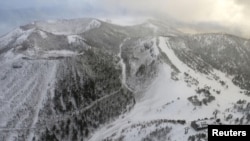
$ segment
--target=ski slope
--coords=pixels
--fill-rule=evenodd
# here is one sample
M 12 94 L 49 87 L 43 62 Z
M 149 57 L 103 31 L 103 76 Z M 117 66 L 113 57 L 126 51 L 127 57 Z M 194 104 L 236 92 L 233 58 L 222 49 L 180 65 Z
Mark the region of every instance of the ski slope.
M 179 80 L 177 81 L 171 79 L 171 72 L 174 72 L 167 64 L 163 63 L 160 67 L 160 71 L 158 76 L 144 94 L 142 98 L 137 99 L 135 107 L 129 112 L 121 116 L 116 120 L 98 130 L 89 140 L 92 141 L 107 139 L 118 139 L 122 137 L 123 140 L 128 141 L 132 140 L 137 141 L 144 139 L 148 134 L 158 129 L 168 127 L 172 128 L 169 134 L 167 135 L 168 139 L 175 140 L 187 140 L 190 135 L 195 135 L 197 132 L 189 126 L 191 122 L 200 119 L 215 117 L 214 113 L 217 109 L 219 111 L 216 117 L 221 119 L 223 124 L 229 123 L 233 121 L 226 121 L 225 118 L 231 112 L 227 110 L 233 107 L 233 103 L 235 103 L 240 99 L 244 99 L 250 102 L 250 98 L 240 93 L 241 89 L 233 84 L 230 78 L 223 73 L 217 70 L 213 70 L 211 74 L 207 75 L 194 71 L 181 61 L 175 54 L 168 42 L 168 38 L 163 37 L 159 37 L 159 48 L 169 57 L 171 62 L 181 71 L 177 76 Z M 210 92 L 216 99 L 207 105 L 195 106 L 186 99 L 191 96 L 197 95 L 198 99 L 202 99 L 204 95 L 196 93 L 197 88 L 201 88 L 203 87 L 211 87 L 211 89 L 221 90 L 220 95 L 213 91 Z M 158 126 L 146 125 L 150 122 L 165 119 L 185 120 L 186 124 L 182 125 L 167 123 L 163 123 Z M 197 85 L 190 85 L 185 82 L 185 72 L 197 80 L 200 83 Z M 213 76 L 217 76 L 227 84 L 228 88 L 220 84 Z M 144 128 L 134 128 L 138 124 L 144 124 Z M 238 117 L 243 116 L 239 113 L 234 113 L 234 116 Z M 189 129 L 187 134 L 184 134 L 185 128 Z

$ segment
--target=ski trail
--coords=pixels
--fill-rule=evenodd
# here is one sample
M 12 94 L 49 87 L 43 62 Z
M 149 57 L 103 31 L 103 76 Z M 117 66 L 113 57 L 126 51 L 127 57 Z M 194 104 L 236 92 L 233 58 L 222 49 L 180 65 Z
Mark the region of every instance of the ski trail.
M 168 40 L 169 40 L 168 38 L 160 37 L 159 38 L 159 46 L 163 52 L 167 55 L 171 62 L 177 67 L 179 71 L 183 72 L 184 71 L 191 71 L 191 69 L 184 64 L 175 54 L 173 50 L 171 48 L 170 44 Z
M 36 108 L 33 119 L 32 124 L 30 128 L 35 128 L 35 126 L 38 120 L 39 116 L 39 112 L 43 107 L 44 102 L 46 99 L 48 95 L 49 90 L 51 93 L 53 89 L 54 86 L 52 85 L 53 86 L 48 86 L 49 83 L 53 83 L 56 78 L 55 79 L 57 68 L 57 63 L 56 63 L 52 65 L 51 72 L 52 73 L 48 74 L 47 80 L 44 84 L 42 91 L 43 91 L 39 97 L 39 101 L 36 107 Z M 28 139 L 28 141 L 32 141 L 32 140 L 34 136 L 34 132 L 31 131 L 29 134 L 27 141 Z
M 123 41 L 119 46 L 119 51 L 118 56 L 120 59 L 119 65 L 120 64 L 122 68 L 122 84 L 130 91 L 134 91 L 127 85 L 126 78 L 126 65 L 123 58 L 122 57 L 122 48 L 124 44 L 128 39 L 129 41 L 129 38 L 124 39 Z

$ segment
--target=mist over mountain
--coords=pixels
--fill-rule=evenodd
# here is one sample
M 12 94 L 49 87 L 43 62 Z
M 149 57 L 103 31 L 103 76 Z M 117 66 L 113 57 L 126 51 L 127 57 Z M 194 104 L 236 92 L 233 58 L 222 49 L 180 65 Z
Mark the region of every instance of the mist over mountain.
M 87 0 L 42 0 L 44 1 L 36 0 L 25 0 L 21 1 L 17 0 L 13 0 L 9 1 L 0 1 L 0 35 L 3 35 L 21 25 L 27 24 L 33 21 L 46 20 L 68 19 L 81 18 L 85 17 L 87 18 L 91 17 L 105 19 L 111 19 L 123 17 L 130 17 L 136 20 L 141 17 L 159 19 L 170 18 L 189 27 L 182 30 L 188 33 L 204 33 L 208 32 L 219 33 L 227 33 L 236 35 L 242 37 L 249 38 L 249 10 L 249 3 L 245 0 L 222 0 L 218 1 L 212 0 L 193 0 L 189 1 L 177 0 L 167 0 L 169 1 L 161 0 L 136 0 L 138 1 L 130 0 Z
M 65 19 L 70 19 L 84 17 L 94 16 L 94 12 L 90 10 L 87 9 L 83 10 L 76 9 L 76 10 L 69 9 L 56 6 L 49 6 L 51 7 L 31 8 L 26 8 L 6 9 L 0 9 L 0 35 L 3 35 L 9 32 L 15 28 L 21 25 L 25 25 L 34 21 L 42 21 L 50 19 L 50 20 Z M 87 10 L 88 12 L 85 11 Z

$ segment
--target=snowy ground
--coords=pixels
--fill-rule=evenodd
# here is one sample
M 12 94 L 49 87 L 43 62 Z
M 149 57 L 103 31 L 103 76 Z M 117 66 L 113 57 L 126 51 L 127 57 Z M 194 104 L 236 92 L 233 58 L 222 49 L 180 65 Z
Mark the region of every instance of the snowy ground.
M 164 53 L 169 57 L 171 61 L 180 71 L 180 72 L 177 76 L 179 80 L 177 81 L 171 79 L 171 72 L 174 72 L 168 65 L 164 64 L 161 65 L 159 75 L 148 89 L 147 89 L 142 98 L 136 100 L 136 106 L 128 113 L 119 117 L 117 120 L 105 126 L 96 132 L 90 139 L 90 141 L 102 140 L 106 138 L 111 139 L 118 139 L 122 137 L 123 139 L 128 141 L 133 140 L 140 140 L 144 138 L 151 132 L 164 127 L 173 127 L 168 136 L 170 140 L 187 140 L 190 135 L 195 135 L 197 132 L 190 127 L 190 122 L 200 119 L 215 117 L 214 112 L 219 111 L 216 117 L 221 119 L 224 124 L 232 122 L 230 121 L 224 121 L 225 117 L 231 112 L 228 109 L 232 108 L 234 103 L 236 103 L 240 98 L 250 102 L 250 98 L 240 93 L 241 89 L 234 85 L 231 81 L 231 79 L 221 72 L 217 70 L 213 70 L 211 74 L 207 75 L 196 72 L 180 61 L 169 45 L 167 38 L 161 37 L 159 39 L 159 46 Z M 187 98 L 196 95 L 201 100 L 205 96 L 202 94 L 197 94 L 195 90 L 198 88 L 203 88 L 205 87 L 210 87 L 210 93 L 216 98 L 212 102 L 201 106 L 194 106 Z M 153 126 L 149 125 L 144 128 L 135 128 L 135 125 L 149 123 L 153 121 L 161 120 L 162 119 L 186 120 L 186 124 L 182 125 L 169 123 L 162 123 L 161 126 Z M 188 73 L 191 77 L 199 82 L 197 85 L 192 85 L 185 82 L 185 73 Z M 230 113 L 239 118 L 243 115 L 239 113 Z M 222 86 L 218 80 L 223 80 L 226 84 L 226 86 Z M 185 127 L 189 128 L 189 132 L 184 135 Z M 220 91 L 219 95 L 212 89 Z M 219 77 L 219 79 L 214 79 Z M 205 133 L 204 131 L 199 131 Z
M 8 53 L 1 57 L 0 62 L 2 67 L 0 67 L 0 72 L 2 72 L 0 75 L 0 126 L 0 130 L 4 130 L 6 129 L 11 130 L 27 128 L 31 128 L 35 127 L 38 120 L 39 112 L 43 107 L 44 103 L 48 97 L 53 97 L 54 87 L 54 83 L 56 79 L 56 74 L 58 61 L 38 60 L 24 60 L 21 58 L 25 55 L 20 54 L 15 56 L 11 49 Z M 17 132 L 10 132 L 5 140 L 13 140 L 17 137 Z M 29 141 L 33 138 L 32 132 L 31 131 Z

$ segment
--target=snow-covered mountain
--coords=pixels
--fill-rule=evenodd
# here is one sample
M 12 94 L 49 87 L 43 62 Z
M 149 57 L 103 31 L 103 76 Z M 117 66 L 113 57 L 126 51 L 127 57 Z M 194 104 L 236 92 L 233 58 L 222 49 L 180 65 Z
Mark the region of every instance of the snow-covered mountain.
M 191 35 L 183 33 L 174 28 L 165 21 L 149 20 L 142 24 L 131 26 L 120 26 L 89 18 L 90 19 L 60 20 L 56 21 L 36 22 L 20 27 L 0 38 L 0 118 L 0 140 L 12 141 L 16 140 L 25 141 L 40 141 L 51 140 L 55 141 L 82 140 L 98 141 L 103 140 L 122 140 L 127 141 L 154 140 L 158 141 L 169 140 L 207 140 L 206 124 L 250 124 L 250 118 L 250 40 L 226 34 L 199 34 Z

